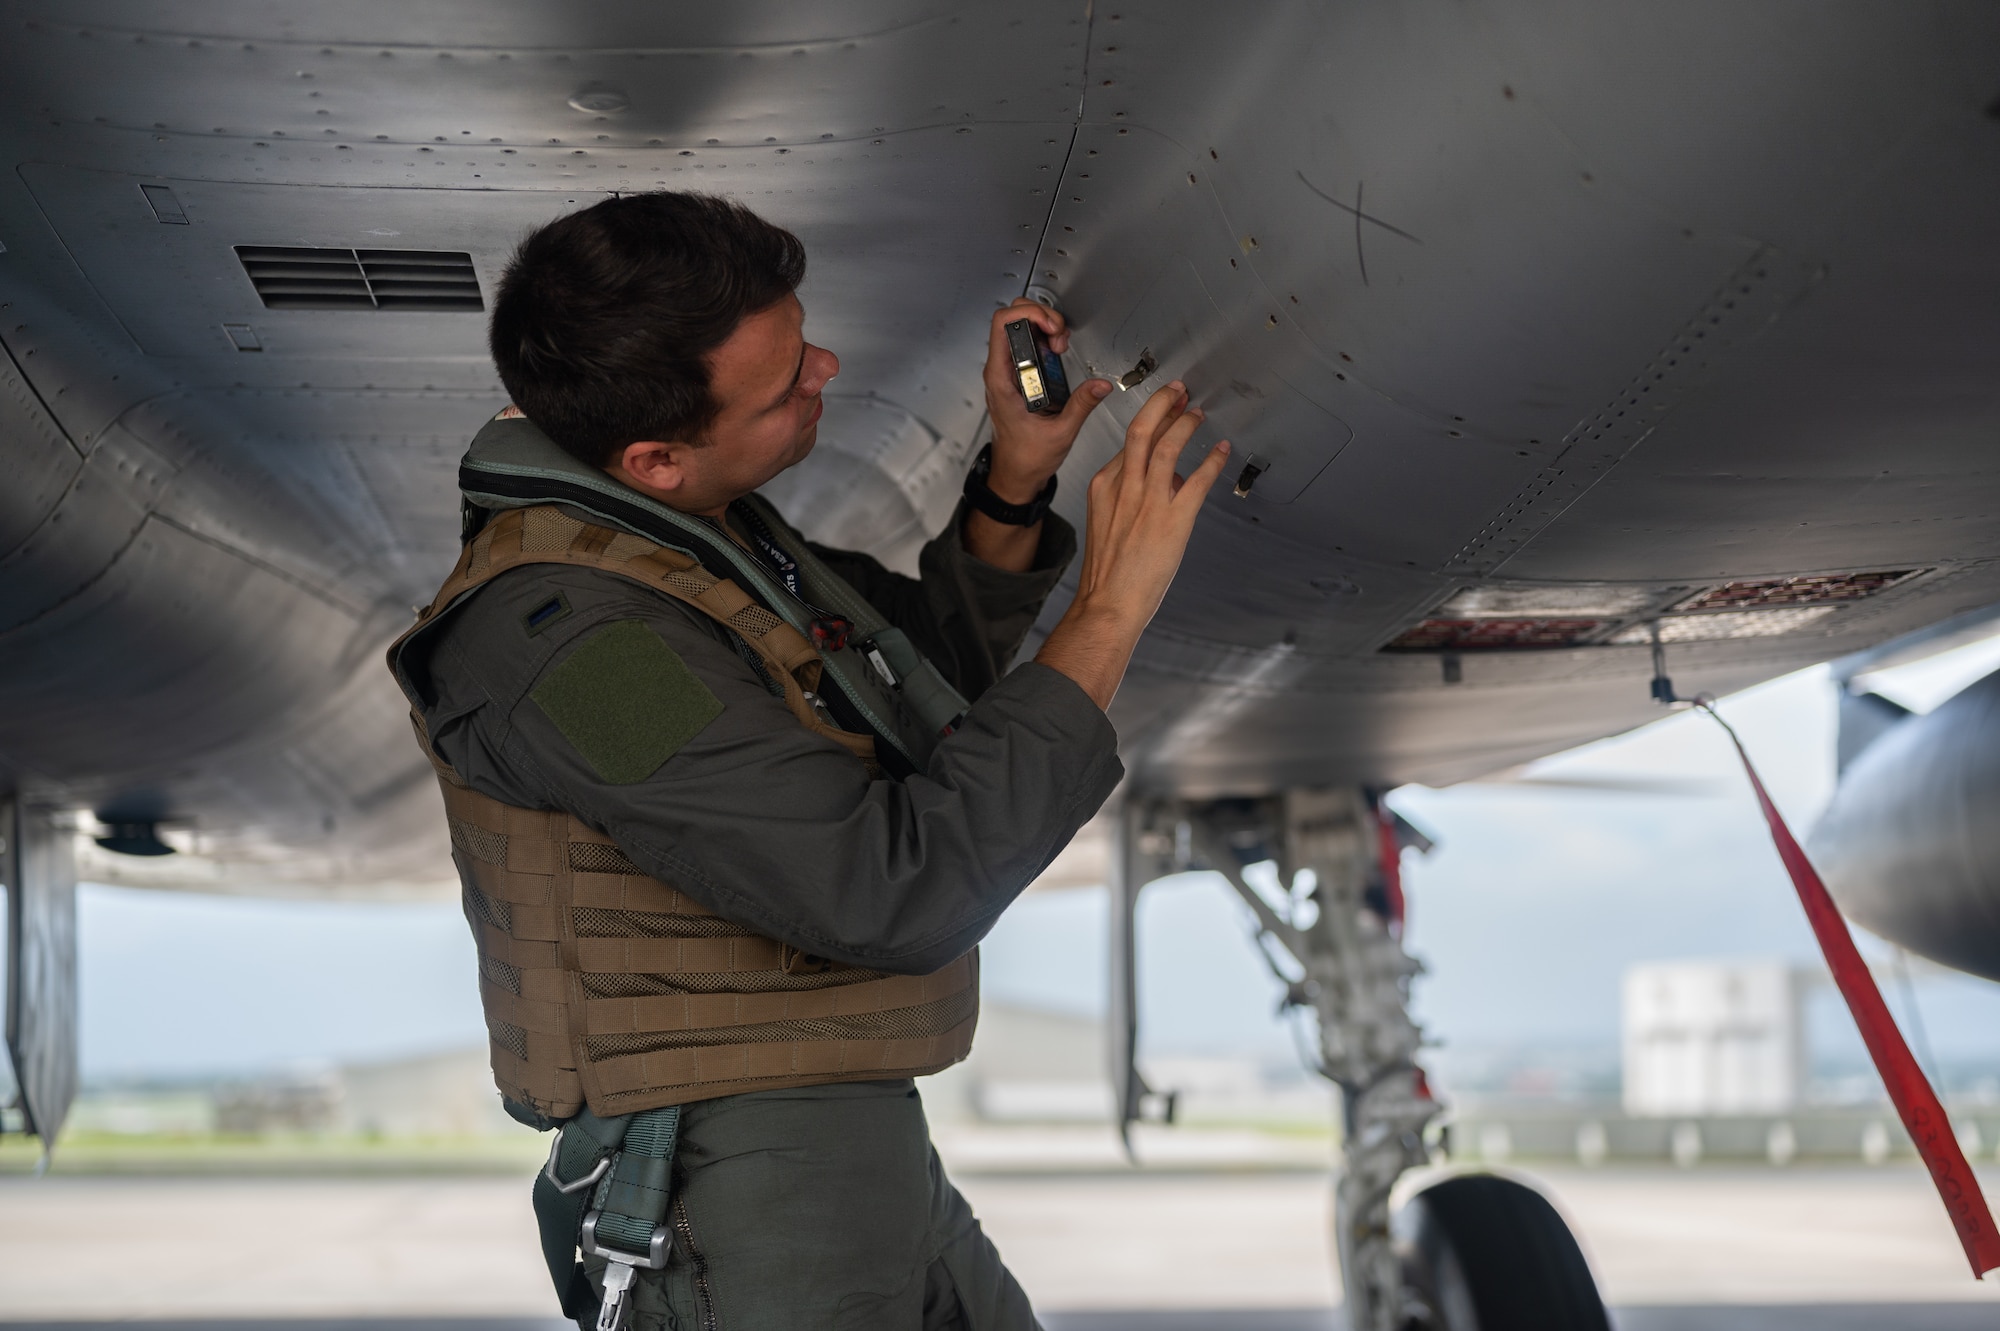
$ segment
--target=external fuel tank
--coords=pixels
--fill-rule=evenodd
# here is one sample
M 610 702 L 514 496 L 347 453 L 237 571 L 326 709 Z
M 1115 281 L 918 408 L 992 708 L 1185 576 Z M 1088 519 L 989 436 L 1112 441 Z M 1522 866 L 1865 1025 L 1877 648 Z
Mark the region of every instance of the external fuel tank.
M 1844 913 L 1870 931 L 1942 964 L 2000 981 L 2000 671 L 1974 683 L 1929 713 L 1896 722 L 1853 758 L 1843 772 L 1835 796 L 1809 838 L 1808 851 Z

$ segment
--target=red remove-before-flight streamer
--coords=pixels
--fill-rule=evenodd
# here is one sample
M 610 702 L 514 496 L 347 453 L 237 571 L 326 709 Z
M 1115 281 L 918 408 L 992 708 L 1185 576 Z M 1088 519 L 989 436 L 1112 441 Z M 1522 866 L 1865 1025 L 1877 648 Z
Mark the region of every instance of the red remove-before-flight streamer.
M 1728 734 L 1742 762 L 1779 855 L 1785 865 L 1839 991 L 1844 998 L 1894 1106 L 1931 1175 L 1959 1237 L 1976 1279 L 2000 1266 L 2000 1232 L 1942 1106 L 1901 1035 L 1845 923 L 1820 878 L 1770 798 L 1739 737 L 1706 698 L 1695 700 Z

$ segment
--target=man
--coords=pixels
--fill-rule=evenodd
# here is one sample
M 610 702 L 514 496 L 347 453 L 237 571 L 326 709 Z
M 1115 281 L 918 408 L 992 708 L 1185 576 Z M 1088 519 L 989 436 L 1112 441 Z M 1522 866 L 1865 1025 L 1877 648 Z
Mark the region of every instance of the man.
M 920 580 L 895 575 L 867 556 L 811 546 L 754 492 L 810 452 L 835 357 L 802 337 L 800 243 L 734 203 L 661 192 L 610 201 L 552 223 L 525 241 L 504 278 L 492 321 L 493 354 L 515 404 L 477 436 L 462 469 L 469 543 L 450 581 L 390 656 L 442 781 L 480 962 L 496 1077 L 515 1115 L 544 1127 L 568 1121 L 538 1194 L 553 1270 L 569 1269 L 582 1207 L 590 1276 L 565 1287 L 565 1311 L 641 1327 L 1034 1327 L 1027 1301 L 936 1162 L 911 1078 L 963 1058 L 976 1014 L 976 941 L 1110 793 L 1123 773 L 1104 710 L 1174 573 L 1226 443 L 1181 484 L 1174 462 L 1201 418 L 1177 383 L 1146 402 L 1117 457 L 1093 481 L 1076 599 L 1031 663 L 1006 667 L 1075 549 L 1074 533 L 1045 507 L 1080 425 L 1111 385 L 1088 380 L 1059 417 L 1031 415 L 1013 385 L 1001 326 L 1028 317 L 1064 348 L 1061 316 L 1024 300 L 994 315 L 985 381 L 993 438 L 950 525 L 922 551 Z

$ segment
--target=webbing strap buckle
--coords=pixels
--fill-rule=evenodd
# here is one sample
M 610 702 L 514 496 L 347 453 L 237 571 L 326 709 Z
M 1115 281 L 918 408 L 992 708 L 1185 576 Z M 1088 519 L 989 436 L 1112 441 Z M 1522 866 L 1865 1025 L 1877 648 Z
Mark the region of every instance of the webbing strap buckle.
M 582 1221 L 579 1246 L 585 1254 L 605 1257 L 608 1261 L 644 1269 L 662 1269 L 666 1264 L 671 1235 L 670 1227 L 664 1223 L 656 1227 L 650 1236 L 649 1249 L 646 1254 L 636 1254 L 623 1249 L 599 1243 L 595 1235 L 596 1226 L 602 1214 L 602 1210 L 591 1210 Z
M 604 1257 L 607 1261 L 602 1273 L 602 1293 L 596 1331 L 619 1331 L 628 1295 L 635 1282 L 637 1269 L 658 1270 L 666 1265 L 671 1234 L 669 1227 L 663 1223 L 656 1227 L 650 1236 L 648 1251 L 644 1256 L 618 1248 L 602 1245 L 596 1239 L 596 1226 L 602 1214 L 602 1210 L 591 1210 L 581 1223 L 579 1246 L 584 1254 Z

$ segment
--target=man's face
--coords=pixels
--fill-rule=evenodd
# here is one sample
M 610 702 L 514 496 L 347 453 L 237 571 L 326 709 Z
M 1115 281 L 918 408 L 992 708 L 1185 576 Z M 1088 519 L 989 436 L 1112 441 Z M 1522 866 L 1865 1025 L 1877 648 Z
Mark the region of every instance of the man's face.
M 792 295 L 748 316 L 708 358 L 711 392 L 720 407 L 703 440 L 693 445 L 679 442 L 630 445 L 611 469 L 621 479 L 685 512 L 719 516 L 731 501 L 753 491 L 807 456 L 816 441 L 822 391 L 840 366 L 834 354 L 802 339 L 803 307 Z

